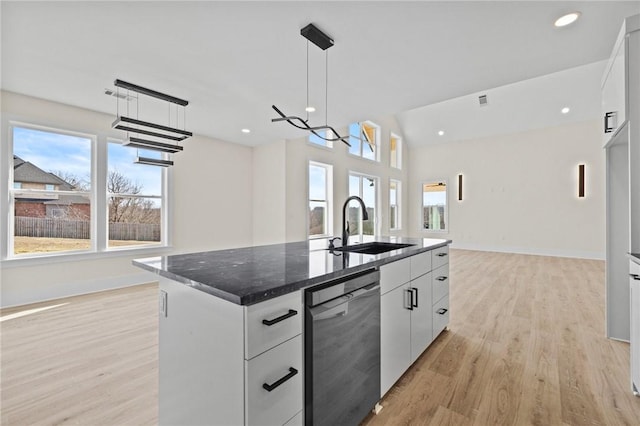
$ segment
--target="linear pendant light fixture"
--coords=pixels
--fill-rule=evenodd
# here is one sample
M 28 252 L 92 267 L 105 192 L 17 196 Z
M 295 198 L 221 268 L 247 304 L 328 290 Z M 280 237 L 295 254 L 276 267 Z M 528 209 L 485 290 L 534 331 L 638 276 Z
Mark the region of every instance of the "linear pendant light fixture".
M 157 151 L 171 154 L 183 151 L 183 147 L 176 144 L 192 136 L 192 132 L 169 125 L 164 125 L 142 120 L 137 117 L 137 107 L 135 118 L 128 116 L 129 102 L 133 98 L 127 95 L 122 97 L 127 100 L 127 115 L 121 115 L 119 109 L 119 102 L 117 105 L 116 118 L 112 124 L 112 128 L 125 131 L 127 135 L 126 140 L 122 145 L 138 149 Z M 176 123 L 178 120 L 177 107 L 183 107 L 183 125 L 186 120 L 185 108 L 189 102 L 185 100 L 131 83 L 116 78 L 114 84 L 118 90 L 121 88 L 133 92 L 167 102 L 169 107 L 169 121 L 171 121 L 171 105 L 176 105 Z M 173 165 L 173 161 L 168 160 L 137 156 L 136 164 L 152 165 L 166 167 Z M 117 92 L 116 99 L 121 98 Z M 136 136 L 129 136 L 130 132 Z M 138 137 L 143 134 L 145 138 Z
M 319 138 L 329 142 L 341 141 L 350 146 L 348 140 L 348 136 L 341 137 L 335 129 L 327 124 L 328 108 L 328 54 L 327 49 L 334 45 L 334 40 L 311 23 L 300 30 L 301 35 L 307 39 L 307 101 L 305 107 L 307 114 L 305 120 L 297 116 L 290 115 L 286 115 L 274 105 L 272 105 L 273 110 L 281 117 L 272 119 L 272 122 L 280 122 L 285 121 L 299 129 L 308 131 Z M 314 110 L 309 104 L 308 100 L 309 86 L 308 76 L 309 72 L 309 61 L 308 50 L 309 42 L 311 42 L 325 52 L 325 125 L 313 126 L 309 125 L 309 112 Z

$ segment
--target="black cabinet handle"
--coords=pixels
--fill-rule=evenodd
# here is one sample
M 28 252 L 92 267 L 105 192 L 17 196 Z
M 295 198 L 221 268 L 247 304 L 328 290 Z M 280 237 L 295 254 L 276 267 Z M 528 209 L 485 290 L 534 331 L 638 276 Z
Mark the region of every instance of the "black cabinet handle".
M 288 313 L 281 316 L 273 319 L 271 320 L 264 319 L 263 318 L 262 323 L 268 326 L 275 324 L 293 316 L 297 315 L 298 312 L 296 310 L 290 309 Z
M 438 314 L 443 315 L 448 311 L 448 309 L 444 308 L 442 308 L 435 312 Z
M 289 368 L 289 373 L 272 384 L 263 383 L 262 387 L 269 392 L 270 392 L 284 383 L 293 377 L 298 374 L 298 370 L 292 367 Z
M 418 306 L 418 288 L 411 288 L 412 293 L 414 290 L 415 292 L 415 304 L 412 305 L 412 306 L 417 308 Z
M 412 310 L 413 310 L 414 306 L 413 294 L 414 294 L 412 290 L 414 289 L 410 288 L 407 290 L 405 290 L 409 293 L 410 299 L 409 305 L 407 309 Z
M 614 129 L 614 127 L 609 125 L 609 119 L 610 119 L 616 116 L 616 112 L 606 112 L 604 118 L 604 133 L 611 133 Z
M 632 277 L 635 280 L 640 280 L 640 275 L 636 274 L 629 274 L 631 278 Z
M 441 257 L 447 256 L 447 253 L 437 253 L 436 256 Z
M 448 278 L 445 276 L 440 276 L 436 278 L 436 280 L 440 281 L 444 281 Z

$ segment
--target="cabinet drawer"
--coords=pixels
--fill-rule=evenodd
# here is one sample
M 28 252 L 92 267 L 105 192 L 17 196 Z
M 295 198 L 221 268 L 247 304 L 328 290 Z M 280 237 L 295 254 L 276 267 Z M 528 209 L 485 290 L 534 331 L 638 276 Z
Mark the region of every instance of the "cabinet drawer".
M 435 269 L 440 267 L 446 264 L 448 264 L 449 260 L 448 255 L 449 257 L 449 249 L 448 245 L 444 246 L 431 251 L 432 257 L 432 268 Z
M 303 312 L 302 307 L 302 297 L 300 291 L 296 292 L 247 307 L 245 311 L 245 359 L 249 360 L 271 348 L 301 333 Z
M 444 265 L 434 270 L 432 276 L 432 300 L 436 301 L 440 300 L 444 296 L 449 294 L 449 265 Z
M 410 276 L 412 280 L 423 275 L 431 271 L 432 267 L 432 257 L 431 252 L 424 252 L 410 257 Z
M 406 258 L 387 264 L 380 266 L 380 276 L 381 294 L 384 294 L 392 290 L 397 287 L 410 281 L 410 258 Z
M 282 425 L 302 410 L 303 379 L 302 362 L 302 339 L 300 335 L 283 343 L 251 360 L 245 362 L 245 393 L 246 397 L 245 414 L 246 425 Z M 270 391 L 265 389 L 265 385 L 274 387 Z
M 449 298 L 447 294 L 446 296 L 441 299 L 433 305 L 433 339 L 435 339 L 444 329 L 448 324 L 449 322 Z

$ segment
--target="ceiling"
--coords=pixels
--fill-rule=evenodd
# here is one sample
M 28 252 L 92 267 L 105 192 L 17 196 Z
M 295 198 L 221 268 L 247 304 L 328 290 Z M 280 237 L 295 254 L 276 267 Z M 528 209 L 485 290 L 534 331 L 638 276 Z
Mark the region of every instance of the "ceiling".
M 284 123 L 271 123 L 273 104 L 291 115 L 304 115 L 306 84 L 306 41 L 298 32 L 311 21 L 336 40 L 329 50 L 328 124 L 340 129 L 348 123 L 397 113 L 410 144 L 419 144 L 423 132 L 432 132 L 439 124 L 424 128 L 416 123 L 433 121 L 432 109 L 421 107 L 607 59 L 624 17 L 640 12 L 640 1 L 571 2 L 553 1 L 443 2 L 401 1 L 243 2 L 93 2 L 22 2 L 0 1 L 2 25 L 2 89 L 99 111 L 115 114 L 115 99 L 104 94 L 117 78 L 190 100 L 187 110 L 187 128 L 197 134 L 253 146 L 305 134 Z M 324 123 L 324 53 L 310 45 L 310 103 L 317 107 L 310 120 L 311 125 Z M 562 13 L 581 10 L 581 19 L 571 26 L 558 29 L 551 24 Z M 240 133 L 242 128 L 252 129 L 250 134 Z

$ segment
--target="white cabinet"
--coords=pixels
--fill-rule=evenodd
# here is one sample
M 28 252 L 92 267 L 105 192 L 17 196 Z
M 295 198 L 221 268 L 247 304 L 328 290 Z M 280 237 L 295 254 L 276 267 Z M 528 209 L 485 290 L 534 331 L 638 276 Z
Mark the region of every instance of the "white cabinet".
M 381 398 L 409 367 L 411 363 L 411 331 L 410 326 L 411 312 L 408 308 L 409 304 L 409 284 L 401 285 L 381 296 Z
M 627 252 L 640 253 L 640 15 L 635 15 L 625 19 L 603 76 L 602 93 L 602 103 L 603 121 L 607 121 L 606 113 L 617 112 L 617 123 L 609 122 L 612 131 L 604 133 L 606 154 L 606 329 L 607 337 L 628 341 L 630 337 L 630 326 L 631 322 L 629 305 L 628 270 Z
M 412 302 L 410 326 L 411 334 L 411 340 L 410 344 L 411 350 L 411 363 L 413 363 L 424 351 L 432 341 L 432 316 L 431 273 L 426 273 L 410 282 L 410 302 Z
M 296 416 L 301 413 L 303 396 L 302 297 L 300 291 L 250 306 L 241 306 L 207 294 L 180 283 L 161 277 L 160 290 L 166 294 L 165 310 L 160 315 L 159 334 L 159 425 L 193 424 L 224 425 L 272 425 L 295 424 Z
M 640 264 L 630 260 L 629 278 L 630 284 L 631 314 L 631 337 L 630 342 L 631 352 L 630 356 L 631 366 L 630 365 L 632 390 L 636 396 L 640 396 Z
M 385 394 L 446 326 L 448 321 L 448 246 L 445 246 L 385 265 L 380 268 L 381 278 L 381 398 Z M 438 276 L 446 275 L 447 284 L 437 281 L 435 293 L 440 303 L 446 303 L 446 316 L 434 313 L 435 306 L 434 293 L 434 271 L 431 270 L 437 266 Z

